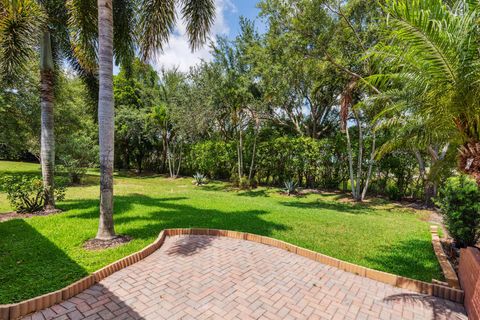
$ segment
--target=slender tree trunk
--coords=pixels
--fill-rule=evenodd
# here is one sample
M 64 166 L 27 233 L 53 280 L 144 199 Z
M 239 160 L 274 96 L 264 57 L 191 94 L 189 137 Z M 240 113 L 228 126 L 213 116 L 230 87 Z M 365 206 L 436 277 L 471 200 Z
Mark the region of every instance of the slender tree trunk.
M 55 144 L 54 127 L 54 65 L 52 51 L 50 32 L 45 30 L 40 43 L 41 61 L 40 65 L 41 79 L 41 154 L 40 152 L 42 170 L 43 184 L 45 195 L 45 199 L 44 210 L 51 210 L 55 208 L 54 189 Z
M 364 200 L 367 193 L 370 181 L 372 170 L 375 152 L 376 150 L 376 144 L 375 146 L 376 140 L 376 134 L 375 130 L 373 130 L 372 147 L 370 158 L 369 169 L 368 167 L 367 177 L 363 190 L 361 197 L 361 201 L 363 201 Z
M 99 42 L 98 46 L 99 62 L 99 94 L 98 113 L 99 135 L 100 157 L 100 216 L 98 230 L 96 238 L 103 240 L 111 239 L 115 237 L 113 214 L 113 174 L 114 152 L 114 110 L 113 87 L 113 9 L 112 0 L 98 0 L 98 22 Z
M 175 176 L 175 178 L 179 176 L 179 173 L 182 161 L 182 149 L 180 149 L 179 155 L 179 159 L 177 169 Z
M 361 186 L 362 169 L 363 155 L 363 133 L 361 125 L 360 120 L 357 115 L 354 111 L 356 122 L 357 120 L 357 124 L 359 131 L 359 148 L 358 146 L 359 151 L 358 156 L 357 167 L 356 196 L 356 200 L 361 200 L 361 194 L 360 196 Z
M 243 140 L 241 126 L 241 120 L 239 115 L 238 119 L 239 123 L 238 126 L 239 142 L 237 150 L 238 158 L 238 167 L 239 183 L 239 185 L 243 176 Z
M 248 180 L 251 185 L 251 180 L 253 177 L 253 170 L 255 162 L 256 149 L 258 132 L 258 120 L 256 121 L 254 141 L 253 145 L 252 156 L 249 173 Z
M 419 150 L 415 148 L 414 151 L 415 156 L 417 160 L 419 167 L 419 176 L 422 182 L 423 189 L 424 193 L 424 199 L 425 205 L 428 205 L 429 200 L 428 196 L 429 197 L 428 193 L 429 193 L 427 180 L 426 179 L 426 168 L 425 163 L 421 154 Z
M 354 176 L 353 167 L 353 163 L 352 148 L 351 143 L 348 126 L 346 126 L 345 130 L 347 142 L 348 164 L 349 162 L 349 173 L 351 185 L 352 193 L 353 198 L 356 199 L 357 198 L 356 193 L 355 183 Z

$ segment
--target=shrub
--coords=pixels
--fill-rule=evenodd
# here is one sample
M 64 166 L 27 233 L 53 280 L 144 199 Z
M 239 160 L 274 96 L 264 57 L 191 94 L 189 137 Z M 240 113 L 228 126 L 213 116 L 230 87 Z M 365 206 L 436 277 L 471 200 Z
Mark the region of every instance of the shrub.
M 94 139 L 85 135 L 73 134 L 68 141 L 65 141 L 59 144 L 58 153 L 59 165 L 56 171 L 64 172 L 68 175 L 71 184 L 80 184 L 87 171 L 87 168 L 94 166 L 98 156 L 98 148 Z
M 289 180 L 284 182 L 285 187 L 285 191 L 286 191 L 288 195 L 295 194 L 297 190 L 297 183 L 292 180 Z
M 45 193 L 43 187 L 43 183 L 41 178 L 23 175 L 18 176 L 7 176 L 2 178 L 0 182 L 3 191 L 7 194 L 7 198 L 12 206 L 17 212 L 22 213 L 33 212 L 41 210 L 43 208 L 45 200 Z M 57 200 L 63 200 L 65 196 L 65 185 L 63 181 L 56 181 L 55 196 Z
M 436 202 L 440 209 L 443 216 L 446 227 L 448 231 L 455 241 L 458 247 L 474 246 L 480 238 L 480 189 L 474 179 L 462 174 L 461 176 L 449 178 L 442 189 L 440 190 L 439 197 Z
M 222 179 L 230 177 L 230 173 L 235 164 L 235 155 L 233 145 L 231 144 L 220 141 L 212 141 L 208 140 L 200 143 L 194 144 L 190 151 L 189 167 L 190 165 L 192 172 L 203 172 L 213 179 Z
M 62 160 L 62 165 L 58 166 L 58 171 L 62 171 L 66 172 L 69 178 L 71 184 L 80 184 L 87 171 L 87 168 L 83 166 L 81 161 L 70 156 L 64 156 Z
M 199 186 L 205 184 L 206 184 L 206 176 L 203 174 L 197 172 L 197 173 L 193 175 L 194 179 L 195 179 L 194 181 L 195 185 Z
M 390 200 L 395 200 L 397 201 L 402 199 L 403 194 L 399 187 L 394 183 L 389 183 L 386 188 L 385 191 L 385 193 Z

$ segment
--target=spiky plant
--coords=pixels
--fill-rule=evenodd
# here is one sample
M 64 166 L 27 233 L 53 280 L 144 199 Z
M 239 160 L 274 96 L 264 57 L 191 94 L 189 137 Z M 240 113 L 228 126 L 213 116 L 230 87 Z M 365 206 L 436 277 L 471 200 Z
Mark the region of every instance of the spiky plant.
M 195 185 L 199 186 L 205 184 L 206 182 L 206 176 L 203 174 L 196 172 L 193 176 L 195 183 Z
M 284 182 L 285 190 L 289 196 L 296 193 L 297 191 L 297 183 L 295 181 L 291 180 L 288 180 Z

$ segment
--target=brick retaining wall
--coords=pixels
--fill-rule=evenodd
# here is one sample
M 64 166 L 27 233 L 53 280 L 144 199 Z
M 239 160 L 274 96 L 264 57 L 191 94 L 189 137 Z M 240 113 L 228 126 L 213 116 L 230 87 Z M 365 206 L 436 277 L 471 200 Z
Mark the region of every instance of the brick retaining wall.
M 459 279 L 465 295 L 464 300 L 464 304 L 470 320 L 480 320 L 480 250 L 473 247 L 469 247 L 461 250 L 459 268 Z

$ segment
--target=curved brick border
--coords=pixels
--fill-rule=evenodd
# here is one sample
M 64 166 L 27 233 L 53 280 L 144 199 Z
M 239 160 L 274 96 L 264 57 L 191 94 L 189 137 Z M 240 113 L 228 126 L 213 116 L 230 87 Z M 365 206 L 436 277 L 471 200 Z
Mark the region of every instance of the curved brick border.
M 460 285 L 459 280 L 455 271 L 453 267 L 449 261 L 443 249 L 438 233 L 438 226 L 431 226 L 430 229 L 431 230 L 432 242 L 435 254 L 440 265 L 445 278 L 448 285 L 453 288 L 460 289 Z
M 14 304 L 0 305 L 0 320 L 11 320 L 44 309 L 76 295 L 115 272 L 144 259 L 162 246 L 167 236 L 186 235 L 205 235 L 225 237 L 250 241 L 272 246 L 291 252 L 333 267 L 365 277 L 384 283 L 416 292 L 435 296 L 456 302 L 463 303 L 464 291 L 432 283 L 425 282 L 367 268 L 340 260 L 303 248 L 296 246 L 280 240 L 254 234 L 234 231 L 211 229 L 191 228 L 193 229 L 166 229 L 162 231 L 154 242 L 141 250 L 117 261 L 70 285 L 62 289 L 40 296 Z

